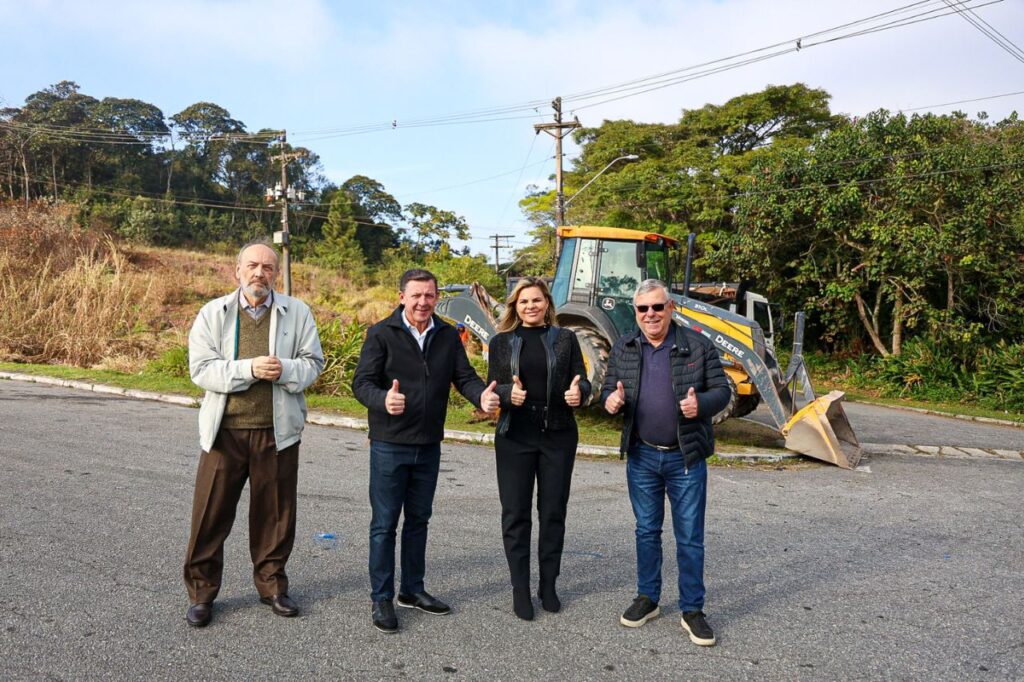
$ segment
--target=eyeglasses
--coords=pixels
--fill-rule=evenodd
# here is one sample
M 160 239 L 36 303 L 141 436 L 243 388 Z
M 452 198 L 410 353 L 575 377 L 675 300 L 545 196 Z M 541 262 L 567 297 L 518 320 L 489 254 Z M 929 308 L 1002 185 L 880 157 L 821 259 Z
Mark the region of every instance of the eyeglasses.
M 642 314 L 647 313 L 649 309 L 658 312 L 662 312 L 666 308 L 667 302 L 665 303 L 658 303 L 647 305 L 636 305 L 634 306 L 637 311 Z

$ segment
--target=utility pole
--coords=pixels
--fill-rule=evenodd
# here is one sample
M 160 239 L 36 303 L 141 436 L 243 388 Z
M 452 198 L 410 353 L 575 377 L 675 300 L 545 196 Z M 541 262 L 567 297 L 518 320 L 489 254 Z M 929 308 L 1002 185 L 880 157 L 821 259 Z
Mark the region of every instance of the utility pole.
M 305 199 L 304 191 L 296 192 L 288 187 L 287 170 L 287 165 L 290 161 L 306 156 L 304 151 L 286 153 L 286 130 L 282 130 L 280 137 L 281 151 L 279 159 L 280 163 L 281 181 L 272 189 L 268 188 L 266 192 L 267 201 L 280 200 L 281 204 L 281 230 L 274 233 L 274 243 L 282 245 L 282 270 L 284 282 L 284 294 L 291 296 L 290 249 L 290 237 L 288 217 L 288 202 L 297 199 L 301 201 Z
M 501 245 L 499 240 L 503 240 L 511 239 L 514 235 L 498 235 L 496 234 L 491 236 L 494 241 L 495 261 L 495 269 L 496 273 L 499 273 L 500 257 L 500 248 L 508 248 L 508 245 Z
M 555 123 L 535 124 L 534 128 L 538 135 L 542 130 L 552 136 L 556 142 L 556 226 L 564 226 L 564 200 L 562 170 L 563 155 L 562 150 L 562 139 L 571 131 L 582 126 L 575 115 L 572 122 L 563 123 L 561 106 L 562 102 L 561 97 L 556 97 L 552 102 L 554 113 Z
M 561 240 L 557 235 L 557 228 L 565 224 L 565 208 L 563 186 L 562 163 L 563 158 L 562 147 L 562 139 L 571 131 L 582 126 L 575 115 L 572 122 L 563 123 L 561 106 L 562 102 L 560 95 L 552 101 L 552 106 L 555 112 L 555 123 L 539 124 L 534 125 L 535 133 L 539 134 L 542 130 L 555 138 L 556 144 L 556 204 L 555 208 L 556 214 L 556 240 L 555 261 L 559 258 L 561 247 Z

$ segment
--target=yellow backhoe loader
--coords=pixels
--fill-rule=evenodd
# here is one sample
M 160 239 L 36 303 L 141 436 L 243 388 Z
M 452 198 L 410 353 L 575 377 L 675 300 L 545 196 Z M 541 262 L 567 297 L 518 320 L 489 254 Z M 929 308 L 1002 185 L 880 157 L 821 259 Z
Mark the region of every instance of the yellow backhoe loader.
M 802 311 L 795 316 L 793 351 L 785 372 L 780 370 L 771 341 L 771 312 L 764 298 L 751 293 L 731 311 L 705 301 L 708 285 L 689 286 L 693 241 L 692 234 L 689 240 L 682 288 L 671 285 L 675 308 L 674 321 L 708 338 L 718 350 L 733 393 L 729 404 L 713 421 L 746 415 L 762 403 L 789 449 L 846 468 L 856 468 L 862 451 L 842 407 L 843 392 L 834 391 L 822 397 L 815 396 L 802 354 L 804 319 Z M 578 226 L 558 228 L 559 256 L 551 287 L 559 325 L 576 331 L 596 397 L 606 372 L 608 352 L 615 338 L 636 328 L 631 298 L 640 282 L 651 277 L 672 284 L 670 251 L 680 246 L 677 240 L 657 233 L 610 227 Z M 447 288 L 456 295 L 441 299 L 437 312 L 464 325 L 481 341 L 485 350 L 495 331 L 495 314 L 502 306 L 477 284 Z M 767 342 L 762 322 L 769 325 Z

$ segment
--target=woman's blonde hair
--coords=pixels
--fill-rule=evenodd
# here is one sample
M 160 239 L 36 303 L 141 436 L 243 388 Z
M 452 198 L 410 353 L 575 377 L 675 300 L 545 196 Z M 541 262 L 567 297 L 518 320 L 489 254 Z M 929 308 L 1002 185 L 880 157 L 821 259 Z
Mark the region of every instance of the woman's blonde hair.
M 541 277 L 523 277 L 516 284 L 506 302 L 506 306 L 500 317 L 497 326 L 498 332 L 505 332 L 514 330 L 522 324 L 516 308 L 516 304 L 523 290 L 533 287 L 538 288 L 547 301 L 548 306 L 545 312 L 544 324 L 554 327 L 556 323 L 554 302 L 547 284 Z

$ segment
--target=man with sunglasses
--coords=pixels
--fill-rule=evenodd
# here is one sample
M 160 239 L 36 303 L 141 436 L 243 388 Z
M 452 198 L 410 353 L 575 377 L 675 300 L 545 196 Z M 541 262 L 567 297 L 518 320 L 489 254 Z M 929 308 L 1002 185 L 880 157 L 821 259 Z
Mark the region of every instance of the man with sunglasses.
M 633 297 L 638 329 L 618 339 L 611 350 L 601 398 L 608 414 L 625 413 L 620 452 L 627 456 L 627 484 L 636 522 L 637 596 L 620 618 L 621 625 L 635 628 L 660 615 L 662 550 L 661 537 L 666 493 L 670 503 L 676 547 L 681 624 L 693 643 L 704 646 L 715 645 L 715 636 L 704 615 L 704 527 L 707 476 L 706 459 L 715 451 L 711 417 L 726 406 L 731 393 L 716 350 L 708 339 L 672 321 L 674 306 L 665 283 L 651 278 L 641 283 Z

